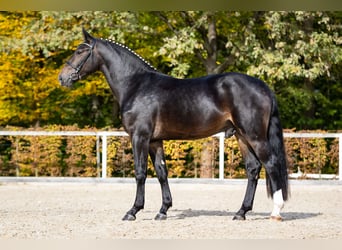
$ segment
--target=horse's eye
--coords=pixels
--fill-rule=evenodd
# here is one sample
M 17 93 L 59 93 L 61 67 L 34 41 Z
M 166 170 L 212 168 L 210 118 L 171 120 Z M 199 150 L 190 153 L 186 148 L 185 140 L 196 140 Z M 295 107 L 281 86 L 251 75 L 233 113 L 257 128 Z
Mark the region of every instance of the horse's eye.
M 78 54 L 78 55 L 82 53 L 82 51 L 80 50 L 76 50 L 76 54 Z

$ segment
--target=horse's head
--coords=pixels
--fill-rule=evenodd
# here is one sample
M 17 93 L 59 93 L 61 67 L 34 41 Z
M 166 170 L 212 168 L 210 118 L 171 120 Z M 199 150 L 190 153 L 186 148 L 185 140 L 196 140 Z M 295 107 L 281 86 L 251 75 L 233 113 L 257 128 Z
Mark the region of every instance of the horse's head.
M 80 79 L 96 71 L 99 65 L 96 61 L 96 55 L 94 55 L 94 48 L 96 43 L 96 39 L 91 36 L 88 32 L 83 29 L 84 42 L 79 45 L 74 53 L 71 57 L 66 63 L 66 64 L 62 69 L 60 73 L 58 78 L 61 84 L 61 85 L 69 87 L 75 82 Z

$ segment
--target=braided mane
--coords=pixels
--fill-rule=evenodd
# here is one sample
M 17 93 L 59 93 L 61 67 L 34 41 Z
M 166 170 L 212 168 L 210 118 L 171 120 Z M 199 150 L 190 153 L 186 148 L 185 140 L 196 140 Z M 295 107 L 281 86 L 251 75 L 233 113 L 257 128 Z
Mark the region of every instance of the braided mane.
M 157 71 L 158 70 L 154 67 L 142 57 L 134 51 L 132 50 L 128 47 L 122 44 L 112 40 L 108 39 L 99 38 L 101 39 L 99 40 L 105 41 L 112 46 L 117 46 L 122 48 L 129 52 L 129 53 L 137 58 L 150 68 L 155 71 Z

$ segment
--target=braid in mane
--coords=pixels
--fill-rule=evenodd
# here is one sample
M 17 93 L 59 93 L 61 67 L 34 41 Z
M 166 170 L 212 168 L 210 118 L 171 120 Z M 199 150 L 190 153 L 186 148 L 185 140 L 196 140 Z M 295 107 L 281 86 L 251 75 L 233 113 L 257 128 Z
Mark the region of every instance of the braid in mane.
M 157 71 L 158 70 L 154 67 L 142 57 L 134 51 L 132 50 L 128 47 L 122 44 L 112 40 L 108 39 L 106 39 L 100 38 L 100 40 L 104 41 L 111 45 L 112 46 L 117 46 L 122 48 L 129 52 L 130 54 L 134 56 L 140 60 L 146 65 L 150 68 L 155 71 Z

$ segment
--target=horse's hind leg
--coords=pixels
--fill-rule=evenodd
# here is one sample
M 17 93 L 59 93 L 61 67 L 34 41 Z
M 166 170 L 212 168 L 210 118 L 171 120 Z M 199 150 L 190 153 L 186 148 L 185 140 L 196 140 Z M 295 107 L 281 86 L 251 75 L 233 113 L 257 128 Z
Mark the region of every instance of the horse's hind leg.
M 271 214 L 271 218 L 277 220 L 282 220 L 280 215 L 280 211 L 284 205 L 284 200 L 282 190 L 283 192 L 284 185 L 282 181 L 280 170 L 280 166 L 281 162 L 277 155 L 272 151 L 270 143 L 267 141 L 259 141 L 254 143 L 253 147 L 256 154 L 265 167 L 266 171 L 266 182 L 268 194 L 273 198 L 273 204 L 274 202 L 273 210 Z
M 253 208 L 253 204 L 256 190 L 258 182 L 260 170 L 261 170 L 261 164 L 260 162 L 255 155 L 255 154 L 251 148 L 240 138 L 238 138 L 238 140 L 241 152 L 242 153 L 245 164 L 248 180 L 247 187 L 244 199 L 242 205 L 240 209 L 235 215 L 232 220 L 245 220 L 245 214 Z
M 162 196 L 162 206 L 159 212 L 154 219 L 159 220 L 165 220 L 167 217 L 167 211 L 172 205 L 172 199 L 170 190 L 167 177 L 168 175 L 167 169 L 166 167 L 164 154 L 163 145 L 162 141 L 157 141 L 150 143 L 149 153 L 157 174 L 157 176 L 161 186 Z

